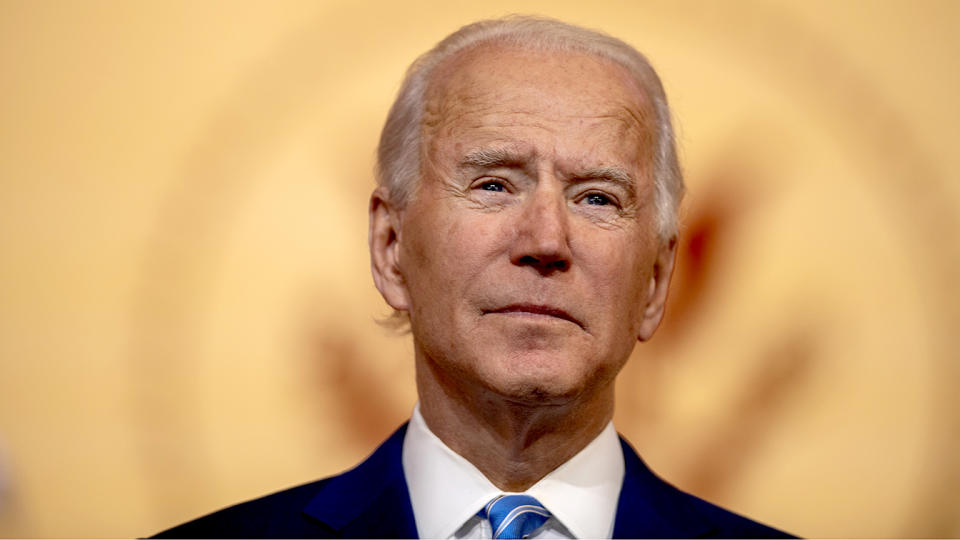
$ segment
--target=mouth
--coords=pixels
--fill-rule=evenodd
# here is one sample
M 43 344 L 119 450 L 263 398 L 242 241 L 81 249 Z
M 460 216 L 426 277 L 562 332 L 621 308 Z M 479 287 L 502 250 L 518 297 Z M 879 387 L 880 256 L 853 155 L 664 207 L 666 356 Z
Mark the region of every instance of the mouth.
M 583 329 L 583 324 L 564 310 L 551 306 L 535 304 L 512 304 L 495 309 L 484 310 L 482 314 L 507 314 L 528 315 L 543 317 L 550 317 L 570 322 L 578 326 Z

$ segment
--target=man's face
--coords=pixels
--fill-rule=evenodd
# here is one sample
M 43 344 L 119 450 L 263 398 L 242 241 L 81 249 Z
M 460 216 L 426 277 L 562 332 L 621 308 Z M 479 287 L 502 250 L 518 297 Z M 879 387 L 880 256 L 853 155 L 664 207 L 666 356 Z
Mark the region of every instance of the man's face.
M 384 295 L 394 308 L 409 311 L 419 366 L 458 386 L 480 386 L 517 401 L 565 401 L 609 386 L 629 355 L 637 339 L 649 337 L 658 322 L 663 305 L 650 307 L 656 297 L 665 296 L 673 252 L 659 242 L 651 176 L 652 124 L 647 98 L 621 67 L 586 54 L 533 52 L 516 48 L 479 47 L 447 62 L 436 71 L 424 115 L 421 183 L 413 201 L 400 213 L 395 213 L 397 285 Z

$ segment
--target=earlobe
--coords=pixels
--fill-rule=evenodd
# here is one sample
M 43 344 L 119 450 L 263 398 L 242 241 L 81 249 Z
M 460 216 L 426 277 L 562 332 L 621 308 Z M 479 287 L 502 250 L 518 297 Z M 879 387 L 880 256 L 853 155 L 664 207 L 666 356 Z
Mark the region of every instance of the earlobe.
M 371 269 L 375 285 L 387 303 L 396 310 L 409 311 L 409 303 L 406 285 L 399 263 L 400 239 L 400 213 L 390 204 L 387 190 L 383 187 L 379 187 L 371 194 L 369 210 L 369 246 L 371 258 Z
M 638 341 L 646 341 L 651 338 L 661 322 L 664 312 L 671 278 L 675 262 L 677 247 L 677 239 L 675 235 L 668 240 L 662 243 L 659 249 L 658 255 L 650 281 L 647 302 L 643 315 L 638 336 Z

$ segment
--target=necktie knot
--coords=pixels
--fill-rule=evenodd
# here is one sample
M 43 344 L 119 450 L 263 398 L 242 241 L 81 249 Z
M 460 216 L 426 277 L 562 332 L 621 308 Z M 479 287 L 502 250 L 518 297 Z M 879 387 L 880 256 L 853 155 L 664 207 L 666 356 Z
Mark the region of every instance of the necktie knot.
M 494 539 L 519 539 L 528 538 L 545 524 L 552 515 L 534 498 L 527 495 L 500 495 L 489 502 L 478 514 L 490 521 Z

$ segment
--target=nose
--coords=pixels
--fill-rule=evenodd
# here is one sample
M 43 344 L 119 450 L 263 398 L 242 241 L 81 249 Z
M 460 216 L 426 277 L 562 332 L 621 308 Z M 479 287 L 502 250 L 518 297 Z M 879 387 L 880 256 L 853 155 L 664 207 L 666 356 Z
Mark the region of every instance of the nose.
M 570 267 L 572 256 L 569 243 L 569 225 L 565 198 L 562 193 L 555 193 L 539 185 L 520 210 L 521 214 L 517 219 L 514 239 L 510 251 L 510 258 L 512 263 L 519 266 L 529 266 L 545 276 L 558 272 L 566 272 Z

